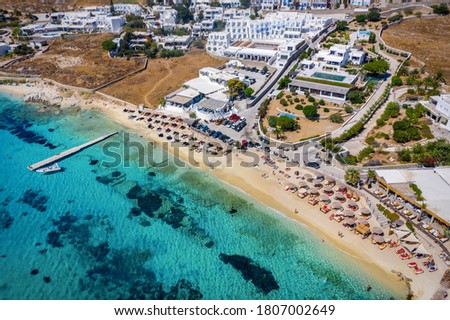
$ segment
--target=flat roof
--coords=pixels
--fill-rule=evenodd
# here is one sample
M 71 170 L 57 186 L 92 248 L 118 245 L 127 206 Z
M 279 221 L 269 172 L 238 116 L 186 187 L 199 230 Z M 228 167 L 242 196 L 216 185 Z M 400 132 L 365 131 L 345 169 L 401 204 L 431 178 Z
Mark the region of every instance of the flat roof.
M 200 95 L 200 93 L 193 89 L 189 88 L 184 90 L 183 90 L 177 93 L 177 95 L 187 97 L 194 98 Z
M 390 170 L 376 170 L 377 175 L 385 181 L 393 188 L 403 193 L 407 196 L 415 200 L 415 193 L 410 189 L 409 184 L 413 183 L 416 184 L 421 191 L 428 209 L 443 220 L 450 224 L 450 167 L 441 167 L 439 168 L 426 168 Z
M 346 87 L 336 86 L 325 84 L 315 82 L 311 82 L 303 80 L 299 80 L 295 79 L 290 84 L 299 87 L 304 87 L 317 90 L 329 91 L 330 92 L 342 94 L 347 94 L 351 87 Z
M 183 105 L 192 101 L 193 99 L 193 98 L 177 95 L 175 95 L 167 99 L 167 101 L 170 102 L 181 104 Z
M 209 94 L 224 89 L 224 87 L 205 78 L 199 77 L 191 80 L 185 83 L 185 85 L 193 89 L 194 89 L 203 94 Z
M 197 105 L 199 107 L 206 108 L 212 110 L 217 110 L 222 108 L 226 103 L 227 102 L 216 100 L 217 99 L 205 98 L 198 102 Z

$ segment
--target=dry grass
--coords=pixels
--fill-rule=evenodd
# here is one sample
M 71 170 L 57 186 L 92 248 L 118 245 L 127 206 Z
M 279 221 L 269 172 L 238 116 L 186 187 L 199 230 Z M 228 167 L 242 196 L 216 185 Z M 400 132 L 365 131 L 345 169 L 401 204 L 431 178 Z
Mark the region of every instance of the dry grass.
M 52 8 L 59 10 L 71 10 L 83 6 L 106 5 L 110 5 L 110 0 L 1 0 L 1 7 L 7 9 L 11 10 L 16 9 L 22 12 L 50 12 Z M 137 3 L 144 4 L 147 2 L 144 0 L 121 0 L 120 3 L 128 3 L 135 4 Z
M 450 82 L 450 50 L 450 16 L 440 16 L 440 17 L 413 19 L 401 22 L 400 24 L 392 26 L 383 32 L 383 38 L 388 45 L 411 52 L 414 57 L 424 62 L 426 71 L 434 75 L 439 70 L 443 71 L 447 82 Z
M 321 120 L 311 120 L 303 118 L 298 118 L 296 119 L 300 126 L 300 130 L 289 132 L 285 132 L 283 135 L 283 141 L 290 142 L 294 142 L 309 138 L 314 136 L 318 136 L 335 130 L 340 127 L 341 124 L 333 123 L 327 119 Z M 299 104 L 305 106 L 312 103 L 308 102 L 306 97 L 300 95 L 294 96 L 292 97 L 297 97 L 300 99 L 304 99 L 304 103 L 295 103 L 286 107 L 282 106 L 278 100 L 272 100 L 270 103 L 266 118 L 263 121 L 263 125 L 267 128 L 269 128 L 268 119 L 271 116 L 277 116 L 279 112 L 278 109 L 284 111 L 297 115 L 303 116 L 303 111 L 295 109 L 295 105 Z M 326 117 L 339 111 L 340 110 L 332 110 L 328 113 L 323 112 L 323 108 L 336 107 L 338 106 L 334 104 L 326 101 L 326 105 L 321 107 L 318 111 L 319 114 Z M 285 96 L 284 100 L 288 100 Z M 346 114 L 343 111 L 343 116 Z M 288 95 L 291 93 L 285 93 Z
M 102 92 L 135 104 L 143 103 L 150 107 L 156 107 L 160 98 L 178 89 L 185 82 L 198 76 L 198 70 L 204 67 L 217 67 L 225 63 L 226 60 L 213 57 L 209 55 L 203 50 L 194 49 L 182 57 L 167 59 L 160 59 L 150 60 L 148 66 L 147 70 L 126 78 L 101 90 Z
M 106 52 L 102 49 L 101 43 L 112 36 L 107 34 L 102 35 L 86 36 L 79 37 L 71 40 L 59 40 L 54 42 L 46 53 L 29 60 L 24 61 L 13 65 L 7 70 L 11 72 L 19 72 L 31 74 L 39 74 L 44 77 L 52 79 L 64 84 L 72 85 L 89 88 L 93 88 L 127 74 L 142 67 L 144 63 L 142 59 L 136 60 L 113 59 L 108 56 Z

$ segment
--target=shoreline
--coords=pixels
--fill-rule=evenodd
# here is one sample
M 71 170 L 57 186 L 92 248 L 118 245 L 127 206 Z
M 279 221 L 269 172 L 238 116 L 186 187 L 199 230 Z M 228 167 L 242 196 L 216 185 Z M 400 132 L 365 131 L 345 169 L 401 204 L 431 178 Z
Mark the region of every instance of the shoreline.
M 439 287 L 440 274 L 446 270 L 440 267 L 440 272 L 428 273 L 418 276 L 413 273 L 411 269 L 407 267 L 407 262 L 403 261 L 395 254 L 394 249 L 386 249 L 382 251 L 372 244 L 369 239 L 362 240 L 360 236 L 355 234 L 334 221 L 329 220 L 329 216 L 320 212 L 318 207 L 309 205 L 306 198 L 302 200 L 292 193 L 283 190 L 284 186 L 276 183 L 280 176 L 271 174 L 272 168 L 261 164 L 257 167 L 247 168 L 241 166 L 241 162 L 245 160 L 245 153 L 234 150 L 229 155 L 233 159 L 232 166 L 226 167 L 222 165 L 212 170 L 201 161 L 202 153 L 191 153 L 183 147 L 175 155 L 173 147 L 165 147 L 164 149 L 188 164 L 192 158 L 200 164 L 197 168 L 208 171 L 211 175 L 262 204 L 273 209 L 277 213 L 293 222 L 305 226 L 326 243 L 330 244 L 356 261 L 363 271 L 369 274 L 385 287 L 406 298 L 413 294 L 415 299 L 430 299 L 433 294 Z M 86 94 L 60 89 L 56 86 L 48 86 L 42 83 L 29 86 L 22 85 L 16 86 L 0 86 L 0 91 L 6 92 L 18 98 L 24 98 L 27 94 L 35 92 L 51 92 L 50 95 L 63 97 L 61 107 L 64 108 L 75 104 L 82 109 L 92 109 L 97 110 L 116 122 L 143 138 L 154 142 L 161 147 L 166 140 L 159 137 L 156 131 L 149 130 L 144 123 L 128 119 L 123 111 L 124 106 L 95 94 Z M 394 270 L 401 273 L 412 280 L 409 284 L 404 280 L 400 280 Z M 313 172 L 304 168 L 295 168 L 304 173 Z M 343 239 L 337 235 L 338 230 L 344 232 Z M 378 225 L 374 217 L 369 222 Z M 282 167 L 284 163 L 280 161 L 275 164 Z M 267 174 L 269 178 L 262 178 L 262 174 Z M 294 208 L 298 210 L 298 214 L 294 214 Z M 362 196 L 360 202 L 364 204 Z M 208 140 L 205 136 L 201 139 Z

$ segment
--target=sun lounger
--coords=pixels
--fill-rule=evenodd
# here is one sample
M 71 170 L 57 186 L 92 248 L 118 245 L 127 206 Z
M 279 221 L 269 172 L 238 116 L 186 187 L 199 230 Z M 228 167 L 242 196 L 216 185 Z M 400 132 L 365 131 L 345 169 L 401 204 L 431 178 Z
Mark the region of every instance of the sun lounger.
M 416 275 L 424 273 L 423 269 L 419 268 L 416 268 L 415 270 L 415 274 L 418 274 Z
M 409 264 L 408 262 L 408 267 L 411 268 L 416 268 L 417 266 L 417 262 L 410 262 Z

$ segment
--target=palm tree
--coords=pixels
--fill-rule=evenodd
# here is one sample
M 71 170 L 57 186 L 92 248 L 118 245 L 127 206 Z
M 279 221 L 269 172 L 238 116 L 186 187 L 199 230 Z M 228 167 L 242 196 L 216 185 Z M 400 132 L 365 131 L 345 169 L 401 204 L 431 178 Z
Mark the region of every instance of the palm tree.
M 360 172 L 355 168 L 348 168 L 345 173 L 344 178 L 348 183 L 352 185 L 356 185 L 359 183 L 360 179 Z
M 368 179 L 369 177 L 370 181 L 374 181 L 376 177 L 376 174 L 374 170 L 370 169 L 368 171 Z
M 423 84 L 423 81 L 417 79 L 414 84 L 416 86 L 416 90 L 417 94 L 418 94 Z
M 428 90 L 428 87 L 432 87 L 433 85 L 434 80 L 431 76 L 427 76 L 423 81 L 424 87 L 425 85 L 425 90 Z
M 276 136 L 278 140 L 281 136 L 282 138 L 283 132 L 282 128 L 278 127 L 274 130 L 273 131 L 276 135 Z
M 437 71 L 437 72 L 434 78 L 437 81 L 443 83 L 445 83 L 445 80 L 444 75 L 442 71 Z

